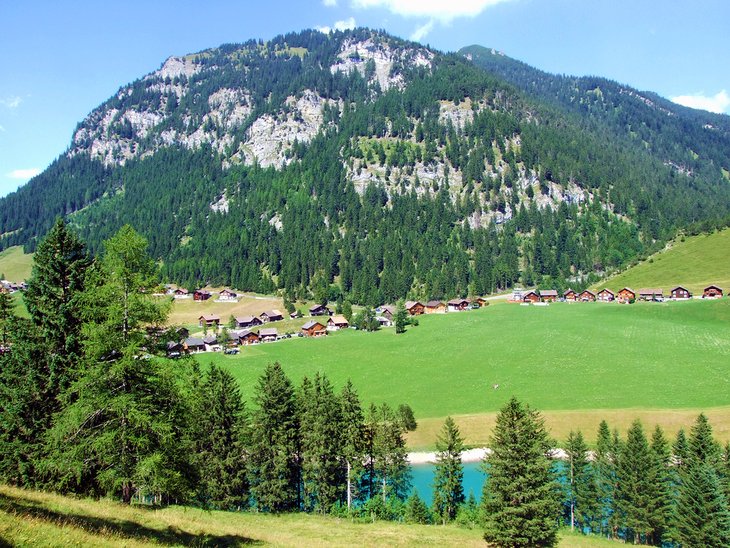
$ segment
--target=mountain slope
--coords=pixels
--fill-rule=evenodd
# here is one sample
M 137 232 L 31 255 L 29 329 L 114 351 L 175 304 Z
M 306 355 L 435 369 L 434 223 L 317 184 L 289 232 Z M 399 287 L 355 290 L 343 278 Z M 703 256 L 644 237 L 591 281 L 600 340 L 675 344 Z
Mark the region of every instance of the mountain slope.
M 597 284 L 594 288 L 608 287 L 617 291 L 624 287 L 638 289 L 643 287 L 662 288 L 667 295 L 671 289 L 679 285 L 686 287 L 695 295 L 701 295 L 704 288 L 710 285 L 716 285 L 730 292 L 730 259 L 727 254 L 730 247 L 730 228 L 715 233 L 691 236 L 672 242 L 668 248 L 650 256 L 648 259 L 618 275 Z
M 22 244 L 31 250 L 58 214 L 69 218 L 93 250 L 124 223 L 131 223 L 149 239 L 153 255 L 163 261 L 166 278 L 187 285 L 211 283 L 267 292 L 280 288 L 294 296 L 341 297 L 369 305 L 402 297 L 445 297 L 505 289 L 519 280 L 526 284 L 581 280 L 639 257 L 689 223 L 723 217 L 730 212 L 730 187 L 713 160 L 701 149 L 691 171 L 681 170 L 651 147 L 641 146 L 600 118 L 585 116 L 482 69 L 458 55 L 447 55 L 364 28 L 330 35 L 308 30 L 264 41 L 231 44 L 166 61 L 159 70 L 123 87 L 77 126 L 70 148 L 45 172 L 0 202 L 0 246 Z M 726 135 L 718 130 L 721 146 Z

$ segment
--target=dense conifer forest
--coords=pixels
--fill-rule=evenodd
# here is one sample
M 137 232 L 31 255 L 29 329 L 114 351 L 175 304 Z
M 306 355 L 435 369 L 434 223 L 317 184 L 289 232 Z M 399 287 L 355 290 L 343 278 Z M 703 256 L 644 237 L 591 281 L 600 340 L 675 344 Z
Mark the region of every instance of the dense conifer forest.
M 192 69 L 171 74 L 168 67 L 124 87 L 78 126 L 71 148 L 41 175 L 0 202 L 0 245 L 34 248 L 59 215 L 68 219 L 94 252 L 124 224 L 130 224 L 148 239 L 152 257 L 162 262 L 164 279 L 191 287 L 210 283 L 263 292 L 284 290 L 292 299 L 325 292 L 332 301 L 341 296 L 355 303 L 374 305 L 404 297 L 445 298 L 503 290 L 516 284 L 578 287 L 661 246 L 666 240 L 690 225 L 710 227 L 724 222 L 730 212 L 727 155 L 730 139 L 726 116 L 702 114 L 600 79 L 570 79 L 546 74 L 473 48 L 460 55 L 444 54 L 367 29 L 330 34 L 308 31 L 211 49 L 177 61 Z M 268 160 L 250 151 L 265 140 L 258 128 L 306 127 L 308 111 L 298 103 L 311 101 L 322 122 L 306 137 L 280 140 Z M 230 94 L 238 97 L 221 112 L 210 110 Z M 388 58 L 387 74 L 382 75 L 382 57 Z

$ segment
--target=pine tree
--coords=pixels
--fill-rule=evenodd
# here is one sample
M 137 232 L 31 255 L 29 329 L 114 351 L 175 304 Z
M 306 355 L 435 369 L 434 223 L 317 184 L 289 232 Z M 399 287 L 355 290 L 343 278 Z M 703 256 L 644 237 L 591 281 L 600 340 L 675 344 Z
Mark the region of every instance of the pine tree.
M 651 530 L 649 542 L 654 545 L 661 546 L 663 541 L 669 539 L 671 529 L 673 525 L 673 501 L 674 475 L 671 465 L 671 456 L 668 444 L 660 427 L 657 425 L 653 433 L 650 447 L 653 464 L 653 471 L 651 476 L 654 483 L 654 489 L 655 495 L 650 508 L 650 515 L 649 519 Z
M 64 409 L 52 431 L 53 450 L 48 461 L 49 469 L 59 476 L 59 487 L 84 491 L 95 487 L 79 483 L 84 478 L 89 479 L 107 493 L 119 496 L 128 504 L 134 493 L 187 498 L 196 476 L 190 464 L 190 442 L 183 434 L 190 410 L 179 388 L 185 377 L 179 368 L 173 369 L 169 362 L 151 358 L 143 348 L 146 338 L 146 325 L 164 322 L 166 310 L 163 304 L 148 294 L 145 289 L 155 286 L 156 265 L 146 253 L 147 241 L 127 226 L 106 242 L 103 259 L 90 273 L 82 299 L 84 306 L 85 372 L 71 388 L 71 404 Z
M 267 366 L 256 387 L 254 399 L 258 409 L 253 413 L 249 475 L 254 504 L 260 511 L 279 512 L 295 509 L 298 503 L 299 491 L 299 473 L 298 456 L 299 444 L 297 410 L 292 384 L 278 363 Z
M 394 320 L 395 326 L 395 330 L 396 334 L 404 333 L 406 330 L 406 326 L 408 318 L 407 312 L 403 301 L 399 300 L 396 306 L 396 310 Z
M 8 340 L 8 335 L 9 327 L 14 318 L 14 306 L 10 294 L 4 291 L 0 291 L 0 344 L 2 348 L 2 352 L 6 351 Z
M 617 506 L 622 523 L 626 530 L 626 537 L 630 540 L 645 543 L 651 531 L 650 516 L 650 510 L 654 500 L 654 479 L 652 475 L 653 462 L 648 443 L 640 421 L 636 420 L 629 429 L 625 446 L 619 456 L 617 468 L 617 476 L 618 480 L 616 492 Z
M 407 455 L 403 436 L 404 430 L 400 419 L 388 404 L 383 403 L 379 408 L 371 403 L 366 424 L 366 436 L 369 442 L 368 455 L 371 464 L 369 478 L 371 484 L 370 497 L 375 496 L 375 483 L 379 483 L 379 493 L 385 503 L 390 495 L 396 498 L 404 498 L 410 489 L 410 474 L 407 462 Z
M 560 512 L 558 487 L 552 473 L 552 464 L 549 454 L 551 444 L 544 427 L 544 423 L 539 413 L 522 404 L 513 397 L 499 412 L 490 445 L 492 453 L 485 458 L 485 469 L 488 477 L 484 487 L 483 501 L 486 517 L 485 541 L 503 547 L 554 546 L 557 542 L 557 534 Z
M 340 403 L 341 407 L 340 416 L 341 420 L 340 433 L 342 437 L 342 454 L 345 461 L 346 493 L 347 508 L 351 511 L 354 494 L 354 480 L 362 467 L 362 459 L 364 451 L 364 429 L 362 408 L 357 394 L 349 379 L 340 393 Z
M 212 364 L 197 394 L 193 426 L 196 453 L 200 467 L 201 483 L 200 489 L 204 500 L 214 507 L 229 510 L 240 509 L 248 505 L 248 484 L 246 474 L 248 432 L 247 413 L 237 382 L 231 373 Z
M 677 538 L 684 546 L 698 546 L 717 547 L 730 545 L 730 515 L 728 506 L 718 473 L 720 455 L 719 448 L 712 436 L 712 429 L 704 414 L 700 414 L 693 425 L 688 444 L 687 459 L 680 476 L 680 484 L 676 515 Z
M 596 503 L 598 514 L 598 522 L 603 532 L 608 536 L 612 536 L 614 532 L 610 526 L 614 514 L 615 504 L 616 466 L 617 454 L 615 445 L 612 443 L 610 430 L 605 420 L 599 424 L 594 462 L 596 477 Z
M 463 481 L 463 466 L 461 460 L 461 454 L 463 450 L 463 441 L 458 428 L 451 417 L 447 417 L 436 442 L 436 460 L 434 474 L 433 497 L 433 510 L 435 515 L 439 517 L 444 524 L 449 521 L 455 519 L 460 505 L 464 502 Z
M 414 489 L 411 495 L 406 501 L 404 514 L 403 518 L 406 523 L 427 524 L 431 522 L 431 518 L 429 510 L 426 504 L 420 497 L 416 489 Z
M 573 530 L 577 524 L 580 528 L 588 527 L 593 530 L 596 525 L 597 504 L 597 488 L 592 466 L 588 459 L 588 449 L 584 441 L 582 432 L 570 432 L 565 449 L 567 454 L 566 469 L 567 480 L 566 485 L 566 490 L 571 528 Z

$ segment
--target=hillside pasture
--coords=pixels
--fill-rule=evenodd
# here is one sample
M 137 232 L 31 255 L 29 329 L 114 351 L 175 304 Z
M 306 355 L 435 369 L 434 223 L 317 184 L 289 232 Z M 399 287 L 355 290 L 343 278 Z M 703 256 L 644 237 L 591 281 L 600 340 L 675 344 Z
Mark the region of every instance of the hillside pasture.
M 671 427 L 671 412 L 684 411 L 681 422 L 688 426 L 698 411 L 730 407 L 730 298 L 719 301 L 692 301 L 620 305 L 613 303 L 558 303 L 540 307 L 499 303 L 481 310 L 419 317 L 420 324 L 397 336 L 392 328 L 369 334 L 348 329 L 318 340 L 294 339 L 242 348 L 240 355 L 203 354 L 197 357 L 202 364 L 215 363 L 227 368 L 240 381 L 245 399 L 251 400 L 256 382 L 267 364 L 278 360 L 295 383 L 318 372 L 326 373 L 338 388 L 351 378 L 366 406 L 372 402 L 409 403 L 424 427 L 432 419 L 434 433 L 446 415 L 474 416 L 473 425 L 485 421 L 485 428 L 472 427 L 469 443 L 480 443 L 489 431 L 488 420 L 513 394 L 554 419 L 561 432 L 583 416 L 589 438 L 596 423 L 610 411 L 621 426 L 644 412 L 648 420 L 663 416 Z M 719 412 L 719 432 L 729 433 L 730 412 Z M 415 435 L 411 445 L 416 448 L 433 442 Z
M 28 279 L 31 273 L 32 267 L 33 254 L 25 254 L 22 247 L 18 246 L 14 246 L 0 252 L 0 274 L 3 274 L 7 280 L 18 283 Z
M 730 228 L 709 234 L 703 234 L 674 241 L 664 250 L 651 256 L 650 258 L 618 275 L 594 285 L 593 289 L 598 290 L 604 287 L 617 291 L 624 287 L 629 287 L 635 290 L 646 287 L 651 288 L 662 288 L 666 296 L 671 289 L 679 285 L 686 287 L 695 295 L 701 296 L 703 289 L 709 285 L 717 285 L 726 290 L 730 290 Z

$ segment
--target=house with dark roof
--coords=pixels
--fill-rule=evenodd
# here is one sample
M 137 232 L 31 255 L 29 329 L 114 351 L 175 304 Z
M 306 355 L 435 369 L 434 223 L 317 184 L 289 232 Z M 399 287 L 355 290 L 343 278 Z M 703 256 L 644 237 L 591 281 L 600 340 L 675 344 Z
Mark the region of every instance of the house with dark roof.
M 219 293 L 218 300 L 223 301 L 236 301 L 238 296 L 237 293 L 233 292 L 233 291 L 228 289 L 224 289 Z
M 558 294 L 557 290 L 551 289 L 548 289 L 539 291 L 540 299 L 544 302 L 555 302 L 558 298 Z
M 194 337 L 188 337 L 183 343 L 184 350 L 190 353 L 196 353 L 205 351 L 205 344 L 202 338 Z
M 283 314 L 278 310 L 275 309 L 273 310 L 263 312 L 259 315 L 259 319 L 264 323 L 283 320 L 284 318 Z
M 260 337 L 258 333 L 248 330 L 244 330 L 238 334 L 239 344 L 245 346 L 254 344 L 258 344 L 260 341 Z
M 334 313 L 326 305 L 316 304 L 309 308 L 309 312 L 311 316 L 321 316 L 325 315 L 330 316 Z
M 624 286 L 616 295 L 616 301 L 620 303 L 625 304 L 635 301 L 636 297 L 636 292 L 630 288 Z
M 272 342 L 277 340 L 278 336 L 278 330 L 275 328 L 261 328 L 258 333 L 261 342 Z
M 596 300 L 596 293 L 595 295 L 592 291 L 586 289 L 586 290 L 582 291 L 578 296 L 578 300 L 582 302 L 595 302 Z
M 305 336 L 310 337 L 314 337 L 323 336 L 327 334 L 326 326 L 321 323 L 317 321 L 312 321 L 307 322 L 302 326 L 301 331 Z
M 563 295 L 564 300 L 569 301 L 576 301 L 578 297 L 578 296 L 577 292 L 569 288 L 569 289 L 564 292 Z
M 659 301 L 663 300 L 663 290 L 659 288 L 641 288 L 638 292 L 638 296 L 640 300 L 649 302 L 654 301 Z
M 255 316 L 243 316 L 235 318 L 236 325 L 238 328 L 242 328 L 246 329 L 262 325 L 262 320 Z
M 448 301 L 447 303 L 448 311 L 453 312 L 464 311 L 468 309 L 470 303 L 468 299 L 460 298 L 456 298 Z
M 703 290 L 703 294 L 702 298 L 719 298 L 723 297 L 723 290 L 715 285 L 710 285 Z
M 598 292 L 597 297 L 598 302 L 611 302 L 615 300 L 615 296 L 614 292 L 607 288 L 605 288 Z
M 690 291 L 686 288 L 682 286 L 678 286 L 670 290 L 670 297 L 675 300 L 691 299 L 692 295 Z
M 406 311 L 412 316 L 424 314 L 425 310 L 425 306 L 418 301 L 405 301 L 405 307 Z
M 209 291 L 201 289 L 199 289 L 193 292 L 193 299 L 196 301 L 204 301 L 209 299 L 212 295 Z
M 537 292 L 531 290 L 522 294 L 522 300 L 523 302 L 532 303 L 540 302 L 540 297 Z

